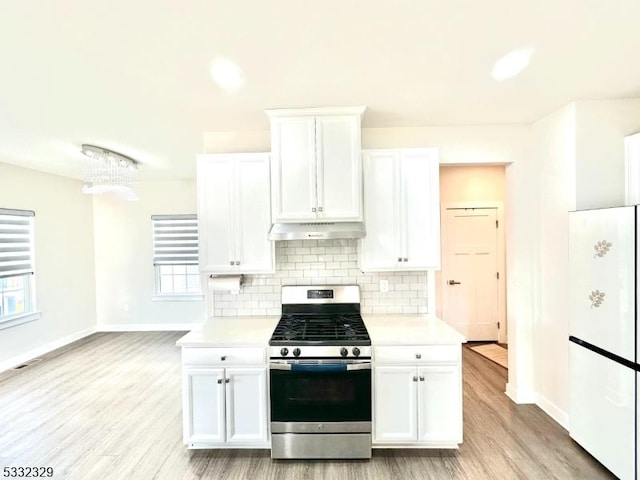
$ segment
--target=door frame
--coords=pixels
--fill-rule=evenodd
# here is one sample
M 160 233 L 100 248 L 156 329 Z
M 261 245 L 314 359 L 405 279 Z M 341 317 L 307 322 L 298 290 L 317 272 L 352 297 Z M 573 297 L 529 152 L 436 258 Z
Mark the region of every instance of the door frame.
M 444 219 L 444 213 L 449 209 L 480 208 L 495 208 L 498 222 L 497 235 L 497 266 L 499 275 L 498 284 L 498 320 L 500 327 L 498 330 L 498 343 L 507 343 L 507 334 L 508 327 L 506 319 L 506 266 L 505 243 L 504 208 L 503 202 L 499 201 L 471 201 L 469 202 L 445 202 L 441 203 L 441 218 Z M 436 282 L 437 288 L 441 291 L 437 295 L 440 305 L 440 311 L 442 311 L 443 276 L 442 269 L 438 272 L 440 279 Z M 441 233 L 442 234 L 444 222 L 441 219 Z

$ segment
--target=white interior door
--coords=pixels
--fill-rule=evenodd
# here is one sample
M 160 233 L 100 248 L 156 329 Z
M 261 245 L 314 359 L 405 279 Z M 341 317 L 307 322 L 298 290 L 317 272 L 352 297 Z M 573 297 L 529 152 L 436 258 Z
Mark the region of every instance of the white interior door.
M 499 303 L 498 292 L 499 286 L 497 208 L 443 208 L 442 229 L 442 316 L 444 320 L 470 340 L 498 340 Z

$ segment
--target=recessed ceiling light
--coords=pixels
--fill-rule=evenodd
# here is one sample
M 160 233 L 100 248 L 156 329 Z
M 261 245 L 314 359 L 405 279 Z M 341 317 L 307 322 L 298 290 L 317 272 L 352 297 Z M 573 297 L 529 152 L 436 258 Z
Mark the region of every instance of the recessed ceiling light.
M 532 48 L 525 48 L 512 51 L 500 59 L 495 63 L 491 73 L 492 77 L 497 81 L 502 81 L 515 76 L 527 67 L 535 50 Z
M 225 59 L 217 59 L 212 62 L 210 70 L 211 75 L 214 81 L 223 89 L 231 92 L 236 91 L 244 85 L 244 77 L 241 69 L 237 65 L 230 61 Z

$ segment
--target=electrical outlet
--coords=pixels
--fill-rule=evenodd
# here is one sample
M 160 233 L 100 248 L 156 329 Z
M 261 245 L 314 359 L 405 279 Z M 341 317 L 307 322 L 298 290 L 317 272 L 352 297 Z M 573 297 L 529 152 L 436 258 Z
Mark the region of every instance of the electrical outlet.
M 384 279 L 382 280 L 380 280 L 380 282 L 379 289 L 381 293 L 388 293 L 389 289 L 389 284 L 388 280 Z

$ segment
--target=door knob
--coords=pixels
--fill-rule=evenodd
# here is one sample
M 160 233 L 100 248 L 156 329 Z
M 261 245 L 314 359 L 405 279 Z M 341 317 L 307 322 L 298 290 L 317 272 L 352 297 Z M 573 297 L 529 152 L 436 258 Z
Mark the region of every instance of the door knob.
M 448 283 L 450 285 L 458 285 L 461 283 L 454 280 L 449 280 Z

